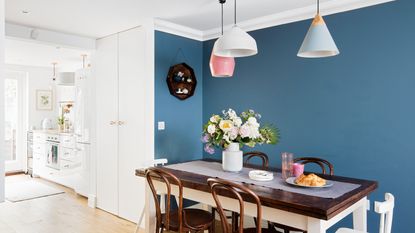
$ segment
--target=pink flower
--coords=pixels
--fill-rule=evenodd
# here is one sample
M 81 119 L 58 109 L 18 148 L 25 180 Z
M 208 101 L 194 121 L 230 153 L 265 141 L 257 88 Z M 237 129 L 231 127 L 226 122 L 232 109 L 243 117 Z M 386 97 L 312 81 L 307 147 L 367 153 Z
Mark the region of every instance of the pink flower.
M 210 154 L 214 154 L 215 152 L 214 148 L 210 145 L 212 144 L 205 144 L 204 149 L 204 151 Z
M 205 143 L 209 142 L 210 138 L 209 134 L 204 134 L 202 137 L 201 141 L 204 143 Z
M 240 128 L 239 132 L 242 138 L 244 138 L 249 137 L 250 133 L 250 127 L 245 124 Z

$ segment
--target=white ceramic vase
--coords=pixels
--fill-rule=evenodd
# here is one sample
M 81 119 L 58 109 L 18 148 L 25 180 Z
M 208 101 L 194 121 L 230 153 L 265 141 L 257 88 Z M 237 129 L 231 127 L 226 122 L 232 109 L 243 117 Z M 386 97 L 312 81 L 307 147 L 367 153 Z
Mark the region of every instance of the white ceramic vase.
M 243 153 L 240 149 L 239 143 L 231 143 L 228 147 L 227 149 L 222 152 L 222 166 L 224 171 L 233 172 L 238 172 L 242 170 L 243 166 Z

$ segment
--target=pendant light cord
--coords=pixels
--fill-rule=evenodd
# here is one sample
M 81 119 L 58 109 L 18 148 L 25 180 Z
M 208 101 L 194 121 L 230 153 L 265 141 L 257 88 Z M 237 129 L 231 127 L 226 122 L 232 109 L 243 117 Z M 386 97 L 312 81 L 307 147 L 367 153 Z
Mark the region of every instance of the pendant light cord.
M 237 19 L 237 0 L 234 0 L 234 25 L 236 25 Z
M 221 35 L 225 34 L 224 33 L 224 14 L 223 3 L 221 3 Z
M 317 13 L 319 16 L 320 12 L 320 0 L 317 0 Z

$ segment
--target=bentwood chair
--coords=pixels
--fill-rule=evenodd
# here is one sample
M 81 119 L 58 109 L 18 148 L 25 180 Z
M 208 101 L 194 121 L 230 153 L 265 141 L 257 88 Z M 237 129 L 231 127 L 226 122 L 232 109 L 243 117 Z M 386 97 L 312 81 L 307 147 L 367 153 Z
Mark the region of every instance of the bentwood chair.
M 152 167 L 163 166 L 168 163 L 168 159 L 164 158 L 162 158 L 160 159 L 150 160 L 145 162 L 145 168 Z M 141 212 L 136 228 L 135 233 L 138 233 L 142 222 L 144 217 L 145 211 L 146 206 L 145 208 L 146 202 Z M 164 195 L 160 195 L 160 202 L 162 206 L 165 204 L 165 197 Z M 163 209 L 164 209 L 164 207 L 160 207 Z
M 259 198 L 255 193 L 245 186 L 228 181 L 216 178 L 209 178 L 208 183 L 211 189 L 211 192 L 216 204 L 216 209 L 219 214 L 221 222 L 223 233 L 272 233 L 269 229 L 265 228 L 261 228 L 262 212 L 262 207 L 261 202 Z M 247 197 L 254 201 L 257 207 L 257 213 L 256 215 L 257 223 L 255 228 L 243 228 L 244 224 L 244 217 L 239 218 L 238 229 L 234 230 L 228 221 L 220 199 L 218 197 L 218 193 L 222 192 L 224 191 L 237 199 L 239 203 L 239 212 L 240 216 L 244 216 L 245 210 L 244 205 L 244 201 Z
M 319 165 L 322 170 L 322 174 L 327 174 L 326 166 L 327 168 L 328 166 L 329 173 L 330 175 L 334 175 L 334 168 L 332 164 L 328 161 L 324 159 L 313 157 L 301 157 L 299 158 L 295 158 L 293 161 L 296 163 L 306 164 L 313 163 Z
M 250 162 L 250 160 L 256 158 L 260 158 L 262 161 L 262 168 L 263 170 L 267 170 L 269 165 L 269 160 L 268 156 L 264 153 L 259 151 L 250 151 L 252 152 L 247 152 L 243 154 L 244 158 L 244 166 L 252 164 Z
M 162 233 L 165 231 L 173 231 L 181 233 L 184 232 L 197 232 L 207 230 L 212 233 L 214 221 L 211 215 L 211 213 L 200 209 L 183 209 L 183 186 L 181 181 L 174 175 L 170 172 L 158 167 L 146 169 L 146 178 L 153 195 L 156 209 L 156 233 Z M 164 213 L 163 214 L 161 208 L 153 180 L 156 179 L 162 182 L 166 185 L 166 204 Z M 178 186 L 179 195 L 178 200 L 178 209 L 174 210 L 171 209 L 171 199 L 172 183 Z
M 332 164 L 328 161 L 324 159 L 313 157 L 298 157 L 300 158 L 295 158 L 293 161 L 296 163 L 304 164 L 308 164 L 313 163 L 311 164 L 316 164 L 321 168 L 322 172 L 322 174 L 327 174 L 327 170 L 326 168 L 327 166 L 330 175 L 334 175 L 334 168 Z M 283 233 L 288 233 L 292 231 L 306 233 L 306 231 L 305 231 L 281 224 L 275 223 L 273 223 L 274 227 L 276 227 L 283 230 L 285 232 Z
M 260 159 L 262 163 L 261 168 L 263 170 L 267 170 L 269 165 L 269 161 L 268 157 L 265 153 L 258 151 L 250 151 L 252 152 L 247 152 L 243 154 L 244 160 L 244 166 L 248 165 L 252 165 L 252 160 L 258 158 Z M 239 214 L 234 212 L 233 211 L 231 216 L 227 216 L 228 219 L 231 219 L 232 223 L 232 228 L 235 232 L 238 227 L 238 220 Z M 216 208 L 212 208 L 212 215 L 215 217 Z M 255 221 L 256 223 L 256 218 Z
M 383 202 L 375 202 L 375 212 L 379 214 L 380 214 L 380 216 L 379 233 L 391 233 L 393 216 L 394 202 L 394 197 L 391 193 L 386 193 L 385 196 L 385 201 Z M 336 231 L 336 233 L 366 233 L 364 232 L 355 230 L 347 228 L 341 228 Z

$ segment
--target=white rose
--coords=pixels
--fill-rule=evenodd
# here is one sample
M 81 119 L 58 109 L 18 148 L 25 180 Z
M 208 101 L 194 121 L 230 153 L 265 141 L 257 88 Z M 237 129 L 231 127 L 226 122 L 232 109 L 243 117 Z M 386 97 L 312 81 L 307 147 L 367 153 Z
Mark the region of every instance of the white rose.
M 250 127 L 246 124 L 245 124 L 240 128 L 239 132 L 242 138 L 244 138 L 249 137 L 250 133 Z
M 251 125 L 253 125 L 257 124 L 257 119 L 254 117 L 249 117 L 248 119 L 248 123 Z
M 231 129 L 232 131 L 233 125 L 232 121 L 228 120 L 221 120 L 219 124 L 220 129 L 225 132 L 225 133 L 230 131 Z
M 234 119 L 234 124 L 236 127 L 240 127 L 242 125 L 242 121 L 241 118 L 237 117 Z
M 260 137 L 261 137 L 261 133 L 260 135 L 259 130 L 258 128 L 254 126 L 250 126 L 249 129 L 250 129 L 249 132 L 249 138 L 252 139 L 256 139 Z
M 216 115 L 214 115 L 210 118 L 210 122 L 215 123 L 217 123 L 217 119 Z
M 234 127 L 229 133 L 229 136 L 230 140 L 235 140 L 238 136 L 239 131 L 238 128 Z
M 231 109 L 228 110 L 228 115 L 230 119 L 233 119 L 237 117 L 237 115 L 235 111 Z
M 216 126 L 214 125 L 209 125 L 207 129 L 208 133 L 212 135 L 214 134 L 216 130 Z

